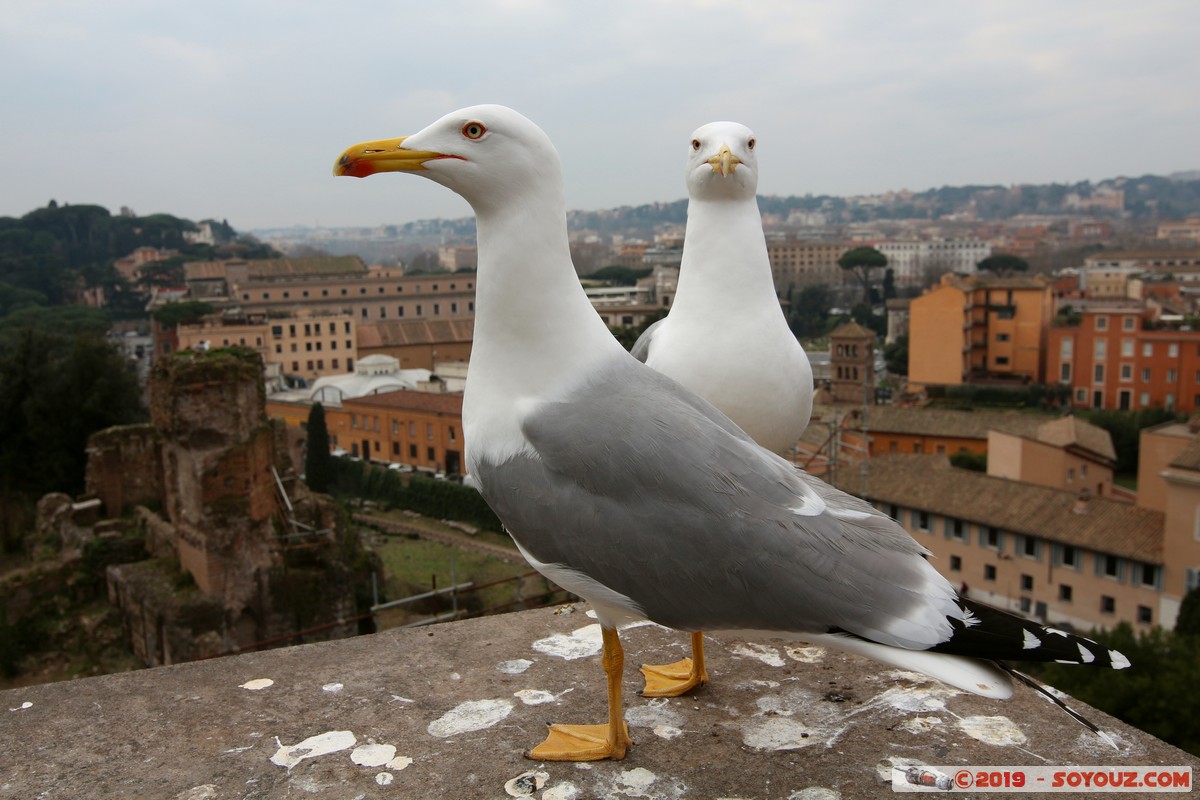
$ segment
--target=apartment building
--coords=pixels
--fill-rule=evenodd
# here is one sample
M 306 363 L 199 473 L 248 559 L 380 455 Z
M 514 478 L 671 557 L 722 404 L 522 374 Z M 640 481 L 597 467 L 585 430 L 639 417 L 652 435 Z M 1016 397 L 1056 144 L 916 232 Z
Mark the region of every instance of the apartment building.
M 844 272 L 838 264 L 838 259 L 849 249 L 843 244 L 790 239 L 767 239 L 767 249 L 776 291 L 779 296 L 786 297 L 789 289 L 812 285 L 839 285 L 845 277 Z
M 423 368 L 433 370 L 437 362 L 456 361 L 468 361 L 472 350 L 474 319 L 414 320 L 388 320 L 380 322 L 359 324 L 357 328 L 357 347 L 360 358 L 372 355 L 385 355 L 395 358 L 403 369 Z
M 348 313 L 361 322 L 395 319 L 468 319 L 474 316 L 475 280 L 473 273 L 458 273 L 405 276 L 400 270 L 370 269 L 356 256 L 209 262 L 185 264 L 185 274 L 190 296 L 235 305 L 248 315 L 288 313 L 300 308 L 326 313 Z
M 930 276 L 935 277 L 948 272 L 963 274 L 972 274 L 976 272 L 977 264 L 991 255 L 992 249 L 990 243 L 974 237 L 951 239 L 938 238 L 881 242 L 875 248 L 886 256 L 896 283 L 902 285 L 922 285 L 927 283 Z
M 1184 563 L 1200 564 L 1194 545 L 1183 544 L 1188 562 L 1166 559 L 1164 512 L 1081 492 L 1034 485 L 952 467 L 944 457 L 921 455 L 888 455 L 871 460 L 867 477 L 858 470 L 840 470 L 838 483 L 845 491 L 860 493 L 883 512 L 898 520 L 917 541 L 932 551 L 931 564 L 971 598 L 1051 624 L 1077 628 L 1110 627 L 1127 620 L 1138 631 L 1173 625 L 1186 577 Z
M 958 385 L 982 378 L 1021 379 L 1039 383 L 1044 381 L 1046 332 L 1053 314 L 1053 293 L 1050 284 L 1042 278 L 997 278 L 948 274 L 943 276 L 940 283 L 912 301 L 909 308 L 909 381 L 916 385 Z
M 335 375 L 353 371 L 357 357 L 356 320 L 348 313 L 324 313 L 301 308 L 286 316 L 244 315 L 219 314 L 210 316 L 195 324 L 178 326 L 174 333 L 173 349 L 207 349 L 213 347 L 243 346 L 255 349 L 262 355 L 265 364 L 283 374 L 300 377 L 312 381 L 324 376 Z
M 1071 386 L 1071 400 L 1074 407 L 1083 408 L 1135 410 L 1154 407 L 1189 413 L 1200 408 L 1200 331 L 1150 328 L 1150 312 L 1138 306 L 1083 308 L 1078 325 L 1057 325 L 1049 329 L 1047 366 L 1049 379 Z
M 437 393 L 400 390 L 343 400 L 341 408 L 327 412 L 327 424 L 331 437 L 337 436 L 337 447 L 347 450 L 351 455 L 375 461 L 407 465 L 422 471 L 449 474 L 463 474 L 462 393 Z

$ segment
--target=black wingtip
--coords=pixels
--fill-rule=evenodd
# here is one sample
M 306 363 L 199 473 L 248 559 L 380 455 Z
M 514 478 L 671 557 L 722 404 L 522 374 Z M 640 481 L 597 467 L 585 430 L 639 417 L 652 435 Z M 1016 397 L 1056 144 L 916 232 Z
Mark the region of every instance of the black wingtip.
M 997 663 L 1000 667 L 1021 683 L 1033 689 L 1042 697 L 1048 700 L 1096 735 L 1115 750 L 1119 752 L 1119 748 L 1115 741 L 1095 724 L 1074 709 L 1069 706 L 1047 688 L 1032 678 L 1004 663 Z

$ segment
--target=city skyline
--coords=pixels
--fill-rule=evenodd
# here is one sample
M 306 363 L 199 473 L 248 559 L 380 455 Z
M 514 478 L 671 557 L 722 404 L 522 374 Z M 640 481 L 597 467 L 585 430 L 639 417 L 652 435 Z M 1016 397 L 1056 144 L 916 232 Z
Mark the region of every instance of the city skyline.
M 568 208 L 590 210 L 681 199 L 686 144 L 693 128 L 715 119 L 734 119 L 754 128 L 760 140 L 760 195 L 849 195 L 971 184 L 1068 183 L 1199 169 L 1193 144 L 1200 117 L 1192 86 L 1200 61 L 1188 38 L 1200 20 L 1200 7 L 1173 0 L 1136 4 L 937 3 L 916 9 L 866 1 L 839 6 L 769 2 L 746 7 L 720 0 L 606 4 L 602 10 L 527 0 L 443 4 L 440 8 L 332 15 L 324 6 L 265 2 L 211 4 L 204 13 L 128 0 L 102 5 L 56 2 L 10 8 L 0 20 L 0 66 L 12 77 L 0 91 L 6 113 L 0 139 L 5 179 L 0 194 L 0 215 L 15 217 L 54 201 L 225 220 L 242 230 L 298 225 L 352 227 L 470 216 L 466 203 L 422 182 L 334 180 L 329 171 L 338 152 L 356 141 L 413 133 L 453 109 L 482 101 L 509 104 L 545 127 L 562 153 Z

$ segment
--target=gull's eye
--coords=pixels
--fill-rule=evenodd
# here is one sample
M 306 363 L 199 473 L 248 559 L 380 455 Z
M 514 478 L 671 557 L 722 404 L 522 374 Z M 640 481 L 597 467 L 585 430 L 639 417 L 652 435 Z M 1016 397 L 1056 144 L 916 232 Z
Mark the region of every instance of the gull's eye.
M 695 151 L 699 151 L 701 147 L 701 143 L 699 139 L 693 139 L 691 143 L 692 149 Z
M 461 130 L 462 134 L 467 138 L 473 140 L 478 140 L 487 132 L 487 128 L 482 123 L 473 121 L 465 124 Z
M 756 143 L 756 139 L 750 138 L 747 144 L 749 150 L 754 150 Z

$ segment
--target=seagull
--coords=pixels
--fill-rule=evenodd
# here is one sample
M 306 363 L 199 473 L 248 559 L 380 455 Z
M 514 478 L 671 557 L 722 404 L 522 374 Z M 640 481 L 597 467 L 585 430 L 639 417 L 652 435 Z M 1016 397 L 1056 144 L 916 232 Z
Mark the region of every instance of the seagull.
M 648 328 L 631 349 L 632 355 L 712 403 L 761 446 L 781 454 L 794 447 L 810 420 L 813 397 L 812 370 L 804 350 L 788 326 L 775 291 L 756 195 L 758 176 L 755 133 L 743 124 L 724 121 L 710 123 L 695 130 L 689 140 L 685 176 L 689 194 L 688 217 L 678 285 L 669 315 Z M 677 696 L 709 681 L 704 665 L 702 632 L 691 634 L 692 656 L 668 665 L 642 665 L 646 683 L 643 696 Z
M 354 144 L 335 161 L 334 174 L 361 177 L 387 171 L 414 172 L 449 188 L 467 200 L 477 216 L 478 259 L 475 337 L 464 403 L 468 471 L 529 562 L 546 577 L 590 602 L 601 625 L 608 719 L 599 725 L 551 725 L 546 739 L 526 754 L 533 759 L 576 761 L 623 758 L 632 742 L 623 716 L 621 624 L 646 619 L 681 631 L 720 630 L 797 639 L 842 649 L 937 678 L 961 689 L 997 699 L 1011 696 L 1012 682 L 997 659 L 1051 660 L 1121 668 L 1129 665 L 1124 656 L 1088 640 L 970 602 L 925 560 L 929 553 L 889 516 L 805 473 L 754 441 L 713 405 L 626 353 L 587 301 L 570 260 L 560 159 L 547 134 L 527 118 L 504 106 L 479 105 L 452 112 L 412 136 Z

